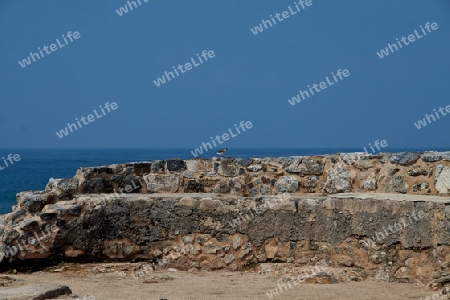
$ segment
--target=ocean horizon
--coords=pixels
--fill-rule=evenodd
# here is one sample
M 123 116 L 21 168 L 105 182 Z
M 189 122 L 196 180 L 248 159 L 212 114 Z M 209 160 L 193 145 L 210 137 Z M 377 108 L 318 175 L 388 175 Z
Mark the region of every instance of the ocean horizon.
M 44 190 L 49 178 L 72 178 L 80 167 L 91 167 L 114 164 L 169 159 L 191 159 L 195 157 L 191 154 L 192 148 L 153 148 L 149 149 L 103 148 L 63 149 L 40 149 L 0 148 L 0 154 L 5 157 L 9 154 L 20 154 L 21 160 L 0 171 L 0 213 L 5 214 L 12 211 L 12 205 L 16 204 L 16 194 L 22 191 L 36 190 Z M 224 157 L 241 158 L 255 158 L 324 155 L 329 154 L 357 152 L 363 152 L 362 148 L 234 148 L 230 148 Z M 435 148 L 431 149 L 417 148 L 397 148 L 383 153 L 391 153 L 411 151 L 445 151 L 449 149 Z M 208 158 L 217 157 L 216 148 L 205 153 L 197 158 Z

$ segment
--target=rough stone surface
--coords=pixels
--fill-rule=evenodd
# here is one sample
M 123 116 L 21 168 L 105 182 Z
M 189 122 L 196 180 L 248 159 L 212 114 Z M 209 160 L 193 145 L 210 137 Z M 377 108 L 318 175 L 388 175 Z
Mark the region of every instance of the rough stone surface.
M 281 178 L 278 183 L 278 192 L 281 193 L 289 192 L 293 193 L 297 192 L 299 186 L 298 181 L 295 177 L 291 176 L 285 176 Z
M 342 167 L 343 166 L 337 165 L 339 166 L 334 167 L 328 172 L 328 176 L 325 185 L 325 191 L 328 193 L 335 193 L 351 191 L 352 189 L 352 177 L 350 172 Z
M 435 176 L 435 187 L 438 193 L 445 193 L 443 194 L 449 193 L 450 189 L 450 167 L 447 166 L 442 164 L 438 164 Z
M 183 269 L 223 269 L 238 270 L 252 264 L 273 261 L 307 264 L 317 260 L 326 260 L 333 266 L 355 267 L 380 280 L 396 280 L 404 282 L 426 282 L 450 274 L 450 235 L 450 164 L 442 154 L 385 154 L 369 155 L 358 153 L 305 157 L 247 159 L 175 160 L 123 164 L 79 169 L 74 179 L 56 179 L 43 191 L 19 193 L 12 212 L 0 217 L 0 267 L 7 268 L 11 262 L 26 264 L 37 259 L 50 261 L 58 257 L 85 260 L 144 260 L 165 261 L 164 266 Z M 123 188 L 140 180 L 143 185 L 124 192 Z M 280 197 L 281 193 L 290 193 L 289 197 Z M 333 280 L 324 275 L 323 280 Z
M 390 177 L 386 178 L 385 186 L 385 190 L 386 192 L 390 192 L 407 193 L 409 187 L 407 182 L 403 176 L 393 176 L 395 177 Z
M 421 155 L 421 153 L 415 152 L 402 152 L 404 153 L 400 153 L 392 154 L 390 158 L 391 162 L 401 165 L 409 165 L 413 164 L 418 160 Z
M 3 287 L 0 291 L 0 299 L 15 300 L 39 300 L 52 299 L 60 296 L 69 295 L 73 293 L 67 286 L 63 286 L 51 284 L 30 284 L 25 286 L 17 287 Z

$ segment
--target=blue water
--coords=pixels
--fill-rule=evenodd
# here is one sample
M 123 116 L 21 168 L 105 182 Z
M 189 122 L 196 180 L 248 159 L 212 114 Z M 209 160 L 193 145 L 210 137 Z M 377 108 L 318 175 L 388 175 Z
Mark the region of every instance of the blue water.
M 74 176 L 78 168 L 130 162 L 148 161 L 174 158 L 189 159 L 194 158 L 190 152 L 194 149 L 73 149 L 69 150 L 57 149 L 0 149 L 0 157 L 6 156 L 10 153 L 20 155 L 22 159 L 5 169 L 0 171 L 0 214 L 11 212 L 11 206 L 16 203 L 16 193 L 28 190 L 43 190 L 51 177 L 58 178 L 70 178 Z M 341 152 L 360 152 L 364 150 L 353 148 L 336 148 L 332 149 L 230 149 L 225 156 L 237 158 L 262 157 L 277 157 L 301 155 L 333 154 Z M 428 149 L 389 149 L 393 152 L 410 151 L 424 151 Z M 215 156 L 214 151 L 209 151 L 201 157 L 209 158 Z M 432 149 L 439 151 L 445 151 L 445 149 Z M 1 166 L 5 166 L 2 161 Z

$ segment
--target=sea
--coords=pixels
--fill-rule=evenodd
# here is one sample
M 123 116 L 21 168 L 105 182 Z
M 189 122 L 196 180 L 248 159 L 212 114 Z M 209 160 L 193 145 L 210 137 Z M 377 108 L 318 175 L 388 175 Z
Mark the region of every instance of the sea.
M 21 191 L 44 190 L 50 178 L 72 178 L 80 167 L 90 167 L 122 163 L 159 160 L 176 158 L 183 159 L 192 159 L 191 149 L 90 149 L 0 149 L 0 157 L 5 157 L 9 154 L 20 154 L 21 160 L 0 171 L 0 214 L 5 214 L 12 211 L 12 205 L 16 204 L 16 194 Z M 362 148 L 313 148 L 291 149 L 259 148 L 260 149 L 241 148 L 239 149 L 229 149 L 224 157 L 243 158 L 282 157 L 330 154 L 356 152 L 363 152 Z M 416 151 L 430 151 L 423 148 L 391 149 L 391 152 Z M 205 158 L 210 158 L 217 155 L 211 150 L 200 157 Z M 435 151 L 445 151 L 449 149 L 431 149 Z M 2 168 L 5 164 L 0 160 Z

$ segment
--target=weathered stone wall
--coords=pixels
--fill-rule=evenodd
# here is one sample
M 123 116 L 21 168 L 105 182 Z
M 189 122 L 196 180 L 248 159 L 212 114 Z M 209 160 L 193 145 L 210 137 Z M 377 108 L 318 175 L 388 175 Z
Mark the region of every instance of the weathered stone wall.
M 357 153 L 304 157 L 248 159 L 215 159 L 167 160 L 79 169 L 74 179 L 61 181 L 58 185 L 59 192 L 63 191 L 59 198 L 69 199 L 74 194 L 114 193 L 218 193 L 247 196 L 274 195 L 285 192 L 297 194 L 318 194 L 322 195 L 346 192 L 379 192 L 436 195 L 450 195 L 450 152 L 439 153 L 435 152 L 421 153 L 406 152 L 404 153 L 371 155 L 363 153 Z
M 237 270 L 256 263 L 279 262 L 306 264 L 325 263 L 329 266 L 351 268 L 356 275 L 355 280 L 371 276 L 381 279 L 423 283 L 450 275 L 449 193 L 450 181 L 450 153 L 404 153 L 378 155 L 348 154 L 308 157 L 255 159 L 191 160 L 173 160 L 129 164 L 80 169 L 73 179 L 54 180 L 47 185 L 46 191 L 19 193 L 13 212 L 0 218 L 0 256 L 3 268 L 14 261 L 61 256 L 77 260 L 152 260 L 157 267 L 171 266 L 182 269 L 226 269 Z

